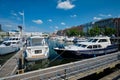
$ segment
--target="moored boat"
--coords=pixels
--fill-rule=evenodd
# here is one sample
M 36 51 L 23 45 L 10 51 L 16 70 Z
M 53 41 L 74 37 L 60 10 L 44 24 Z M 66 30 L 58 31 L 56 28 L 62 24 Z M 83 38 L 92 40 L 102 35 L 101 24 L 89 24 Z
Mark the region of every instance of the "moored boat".
M 80 42 L 84 42 L 88 40 L 85 38 L 76 38 L 72 41 L 75 43 Z
M 32 36 L 34 37 L 30 37 L 27 42 L 27 47 L 25 51 L 25 59 L 28 61 L 33 61 L 38 60 L 45 59 L 49 57 L 49 47 L 46 42 L 44 38 L 45 37 L 36 36 Z
M 84 42 L 80 42 L 75 45 L 71 45 L 59 48 L 59 47 L 53 49 L 57 52 L 57 53 L 63 57 L 68 58 L 68 57 L 73 58 L 88 57 L 92 57 L 106 54 L 118 51 L 118 47 L 117 44 L 111 44 L 110 37 L 106 37 L 108 36 L 104 37 L 94 37 L 89 39 L 88 41 Z
M 76 37 L 65 37 L 64 41 L 69 42 L 73 42 L 75 38 Z
M 0 55 L 3 55 L 14 52 L 19 50 L 23 45 L 22 41 L 20 37 L 11 37 L 7 40 L 2 42 L 0 46 Z

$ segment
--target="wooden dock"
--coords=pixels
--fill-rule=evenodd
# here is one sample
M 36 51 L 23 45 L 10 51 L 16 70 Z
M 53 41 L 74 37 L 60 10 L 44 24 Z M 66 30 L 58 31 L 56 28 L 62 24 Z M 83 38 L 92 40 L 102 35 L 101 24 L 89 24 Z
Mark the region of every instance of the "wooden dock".
M 0 69 L 0 77 L 5 77 L 10 76 L 16 73 L 16 72 L 18 65 L 18 60 L 20 56 L 23 52 L 24 48 L 23 49 L 19 51 L 5 63 Z

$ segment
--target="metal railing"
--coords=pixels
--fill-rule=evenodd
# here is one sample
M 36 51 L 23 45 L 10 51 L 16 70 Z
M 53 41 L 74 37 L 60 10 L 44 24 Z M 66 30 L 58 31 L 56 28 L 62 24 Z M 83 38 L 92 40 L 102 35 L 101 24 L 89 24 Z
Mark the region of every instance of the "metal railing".
M 83 60 L 81 61 L 73 62 L 66 64 L 57 66 L 44 69 L 31 72 L 26 73 L 19 75 L 15 75 L 2 78 L 0 79 L 11 79 L 11 80 L 15 79 L 28 80 L 33 79 L 46 80 L 50 79 L 51 80 L 59 80 L 69 78 L 72 76 L 82 73 L 87 72 L 91 70 L 99 68 L 99 67 L 107 65 L 120 60 L 120 52 L 116 52 L 116 53 L 109 54 L 102 56 L 97 57 Z

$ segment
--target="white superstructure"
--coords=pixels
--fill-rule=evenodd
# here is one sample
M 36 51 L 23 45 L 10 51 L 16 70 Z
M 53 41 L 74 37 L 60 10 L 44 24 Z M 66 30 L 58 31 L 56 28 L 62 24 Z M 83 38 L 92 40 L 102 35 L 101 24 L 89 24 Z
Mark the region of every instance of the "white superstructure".
M 26 60 L 30 61 L 44 59 L 49 57 L 49 48 L 44 38 L 45 37 L 36 36 L 32 36 L 34 37 L 30 37 L 27 41 L 27 47 L 25 52 L 25 56 Z
M 10 37 L 7 41 L 3 41 L 1 45 L 0 46 L 0 55 L 4 55 L 10 53 L 17 51 L 22 47 L 23 47 L 23 44 L 25 43 L 23 43 L 21 38 L 19 37 Z

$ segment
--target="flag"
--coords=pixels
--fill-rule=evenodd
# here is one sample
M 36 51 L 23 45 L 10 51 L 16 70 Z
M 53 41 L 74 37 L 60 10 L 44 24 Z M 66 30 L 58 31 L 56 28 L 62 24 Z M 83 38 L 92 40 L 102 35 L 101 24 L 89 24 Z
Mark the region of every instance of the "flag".
M 23 16 L 24 14 L 24 12 L 19 12 L 19 14 Z
M 18 26 L 19 29 L 22 30 L 22 26 Z

